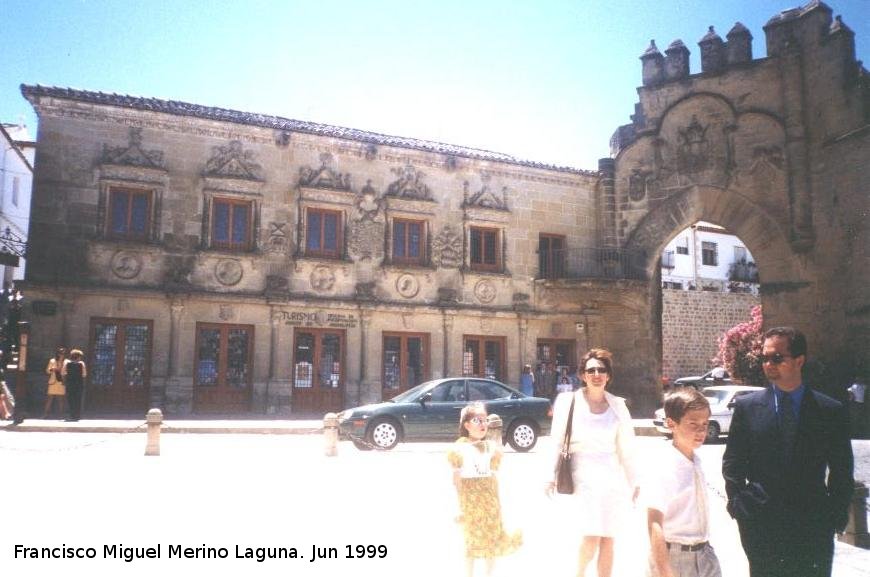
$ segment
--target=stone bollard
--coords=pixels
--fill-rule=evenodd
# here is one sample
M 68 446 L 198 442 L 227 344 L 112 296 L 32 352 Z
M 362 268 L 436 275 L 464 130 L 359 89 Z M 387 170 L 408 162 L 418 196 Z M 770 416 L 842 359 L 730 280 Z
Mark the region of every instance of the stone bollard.
M 859 481 L 856 481 L 851 503 L 850 502 L 848 522 L 845 531 L 837 538 L 841 541 L 865 549 L 870 549 L 870 534 L 868 534 L 867 515 L 867 507 L 868 487 Z
M 502 444 L 502 431 L 503 423 L 501 417 L 496 414 L 490 414 L 487 418 L 488 429 L 487 432 L 487 439 L 499 444 Z
M 147 440 L 145 452 L 146 456 L 160 456 L 160 432 L 163 418 L 162 411 L 157 408 L 151 408 L 146 415 L 147 429 Z
M 325 446 L 325 456 L 337 456 L 338 452 L 337 448 L 338 438 L 338 418 L 336 413 L 328 413 L 324 416 L 323 423 Z

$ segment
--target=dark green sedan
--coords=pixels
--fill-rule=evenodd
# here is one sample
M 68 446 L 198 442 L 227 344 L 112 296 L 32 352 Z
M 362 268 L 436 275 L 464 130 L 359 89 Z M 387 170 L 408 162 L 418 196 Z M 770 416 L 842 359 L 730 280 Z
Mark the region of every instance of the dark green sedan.
M 504 441 L 517 451 L 524 452 L 533 448 L 539 436 L 549 434 L 552 414 L 551 405 L 548 399 L 527 396 L 517 390 L 492 379 L 464 377 L 432 380 L 419 385 L 387 401 L 345 410 L 338 414 L 340 435 L 350 440 L 360 449 L 392 449 L 401 441 L 420 441 L 455 440 L 458 436 L 459 411 L 470 402 L 479 401 L 484 403 L 489 414 L 496 414 L 502 418 Z

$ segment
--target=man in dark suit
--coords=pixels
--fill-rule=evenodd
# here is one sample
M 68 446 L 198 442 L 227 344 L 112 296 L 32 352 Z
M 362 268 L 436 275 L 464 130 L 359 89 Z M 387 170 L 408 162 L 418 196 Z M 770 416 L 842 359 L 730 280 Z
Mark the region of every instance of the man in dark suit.
M 853 487 L 853 457 L 845 408 L 841 403 L 802 384 L 801 370 L 806 360 L 806 339 L 800 331 L 789 327 L 769 329 L 764 336 L 762 354 L 764 372 L 772 387 L 741 397 L 736 403 L 723 461 L 729 512 L 737 521 L 743 546 L 749 562 L 751 577 L 830 577 L 835 533 L 844 530 Z

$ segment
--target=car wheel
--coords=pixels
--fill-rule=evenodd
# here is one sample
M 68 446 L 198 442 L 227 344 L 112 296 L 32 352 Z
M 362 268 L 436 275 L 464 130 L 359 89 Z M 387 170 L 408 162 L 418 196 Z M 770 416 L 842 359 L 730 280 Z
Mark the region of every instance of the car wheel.
M 719 424 L 715 421 L 710 420 L 708 424 L 707 433 L 705 440 L 706 443 L 713 443 L 719 439 L 720 432 L 720 428 Z
M 365 441 L 361 439 L 352 438 L 351 440 L 353 444 L 358 450 L 365 451 L 369 451 L 373 448 L 370 444 Z
M 376 448 L 386 450 L 391 450 L 398 444 L 400 435 L 399 429 L 394 421 L 387 419 L 383 419 L 373 422 L 368 431 L 367 440 Z
M 537 427 L 533 423 L 523 420 L 512 424 L 508 432 L 507 441 L 513 449 L 519 452 L 526 452 L 532 449 L 535 445 L 538 439 Z

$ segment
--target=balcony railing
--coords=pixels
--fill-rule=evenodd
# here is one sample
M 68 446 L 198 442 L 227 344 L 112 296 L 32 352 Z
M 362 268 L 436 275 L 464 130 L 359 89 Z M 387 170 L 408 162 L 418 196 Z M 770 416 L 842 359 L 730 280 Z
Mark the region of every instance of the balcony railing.
M 671 269 L 675 268 L 675 256 L 674 251 L 663 251 L 661 259 L 661 267 L 667 269 Z
M 646 260 L 644 253 L 622 249 L 602 248 L 579 248 L 577 249 L 559 249 L 539 252 L 539 266 L 537 278 L 550 280 L 563 279 L 633 279 L 642 280 L 646 278 L 645 265 Z

